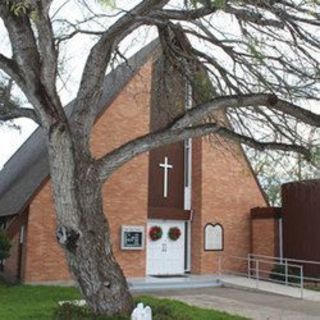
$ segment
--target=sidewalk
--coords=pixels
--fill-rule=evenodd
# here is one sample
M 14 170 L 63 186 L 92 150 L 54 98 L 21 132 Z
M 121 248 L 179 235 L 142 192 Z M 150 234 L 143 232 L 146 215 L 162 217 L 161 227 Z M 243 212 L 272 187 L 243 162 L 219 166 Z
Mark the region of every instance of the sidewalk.
M 213 288 L 189 289 L 151 292 L 150 294 L 160 297 L 179 300 L 188 304 L 211 309 L 227 312 L 231 314 L 235 314 L 257 320 L 320 320 L 320 306 L 319 302 L 309 301 L 283 296 L 275 294 L 258 291 L 254 291 L 250 289 L 222 288 L 217 287 Z
M 309 301 L 315 301 L 320 302 L 320 292 L 306 289 L 302 289 L 298 287 L 288 286 L 281 284 L 273 283 L 265 281 L 257 281 L 254 279 L 250 279 L 243 277 L 235 276 L 223 275 L 221 279 L 222 284 L 227 287 L 235 287 L 260 290 L 266 292 L 273 293 L 290 297 L 303 299 Z M 320 311 L 319 313 L 319 320 L 320 318 Z

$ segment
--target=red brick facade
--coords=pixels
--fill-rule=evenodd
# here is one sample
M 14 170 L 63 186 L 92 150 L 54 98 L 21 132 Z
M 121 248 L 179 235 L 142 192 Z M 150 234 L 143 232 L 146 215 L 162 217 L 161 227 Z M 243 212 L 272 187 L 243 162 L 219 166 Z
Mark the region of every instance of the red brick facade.
M 268 207 L 266 208 L 256 208 L 252 209 L 251 214 L 251 253 L 261 255 L 275 257 L 279 257 L 279 214 L 280 208 L 274 208 Z
M 242 257 L 247 255 L 250 251 L 250 209 L 258 204 L 265 206 L 266 202 L 250 168 L 240 145 L 215 138 L 209 140 L 203 137 L 201 145 L 201 162 L 197 158 L 197 152 L 194 158 L 195 166 L 193 195 L 196 206 L 194 212 L 194 216 L 192 232 L 193 241 L 192 254 L 193 261 L 197 261 L 193 266 L 193 272 L 209 273 L 216 272 L 218 267 L 217 258 L 221 253 L 225 256 L 235 256 Z M 224 231 L 224 242 L 223 251 L 204 251 L 204 229 L 207 223 L 217 224 L 221 224 Z M 232 259 L 226 259 L 223 267 L 230 270 L 239 269 L 237 262 Z
M 216 261 L 220 252 L 204 251 L 204 228 L 207 223 L 220 223 L 224 230 L 224 255 L 246 256 L 250 251 L 250 208 L 267 205 L 241 148 L 238 144 L 214 139 L 210 141 L 204 138 L 193 140 L 192 194 L 191 273 L 211 273 L 217 271 Z M 144 154 L 131 161 L 118 170 L 105 185 L 103 189 L 105 211 L 110 225 L 114 253 L 127 277 L 140 277 L 145 275 L 146 261 L 146 251 L 121 251 L 120 246 L 120 225 L 146 225 L 148 216 L 148 154 Z M 124 88 L 96 123 L 92 136 L 92 152 L 98 158 L 108 151 L 136 137 L 148 133 L 150 125 L 150 97 L 152 66 L 152 61 L 148 61 Z M 55 238 L 55 218 L 50 181 L 47 180 L 30 203 L 28 226 L 25 237 L 26 252 L 23 257 L 21 275 L 22 281 L 29 283 L 68 281 L 70 277 L 62 251 Z M 252 231 L 256 232 L 256 224 Z

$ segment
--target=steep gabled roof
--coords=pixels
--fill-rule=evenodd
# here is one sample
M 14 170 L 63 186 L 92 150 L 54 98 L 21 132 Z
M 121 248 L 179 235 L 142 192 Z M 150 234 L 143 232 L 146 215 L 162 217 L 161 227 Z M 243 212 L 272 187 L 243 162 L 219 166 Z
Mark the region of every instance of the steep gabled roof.
M 11 216 L 19 213 L 28 205 L 29 201 L 43 182 L 49 175 L 49 170 L 46 140 L 43 130 L 39 126 L 33 133 L 7 162 L 0 173 L 0 216 Z M 104 112 L 123 88 L 149 59 L 159 46 L 159 41 L 155 40 L 141 50 L 128 60 L 128 62 L 122 64 L 108 74 L 105 79 L 103 87 L 103 92 L 97 108 L 97 117 Z M 66 108 L 67 115 L 71 117 L 74 111 L 74 106 L 72 102 Z

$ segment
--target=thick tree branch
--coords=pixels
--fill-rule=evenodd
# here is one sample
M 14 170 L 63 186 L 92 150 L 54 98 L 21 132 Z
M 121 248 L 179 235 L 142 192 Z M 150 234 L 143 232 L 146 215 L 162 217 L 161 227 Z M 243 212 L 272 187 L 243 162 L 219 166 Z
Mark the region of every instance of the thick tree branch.
M 0 121 L 6 121 L 13 120 L 19 118 L 28 118 L 34 121 L 39 124 L 40 124 L 40 121 L 36 113 L 33 109 L 25 108 L 2 108 L 1 106 L 0 111 Z
M 2 18 L 9 35 L 13 53 L 13 59 L 23 80 L 19 82 L 14 76 L 13 78 L 22 90 L 29 101 L 37 111 L 41 119 L 42 125 L 49 130 L 50 126 L 59 119 L 66 122 L 66 118 L 63 109 L 59 104 L 59 100 L 56 95 L 55 99 L 51 92 L 54 91 L 55 84 L 53 83 L 46 85 L 41 76 L 42 68 L 46 65 L 40 56 L 38 49 L 36 38 L 31 25 L 30 19 L 27 13 L 23 12 L 16 14 L 10 10 L 10 3 L 4 2 L 0 2 L 0 17 Z M 44 59 L 46 59 L 46 53 L 44 53 Z M 50 1 L 44 4 L 49 5 Z M 49 91 L 47 87 L 51 87 Z
M 94 108 L 99 100 L 101 94 L 101 90 L 106 70 L 111 58 L 112 52 L 123 39 L 135 29 L 142 25 L 144 21 L 136 19 L 137 16 L 146 16 L 153 10 L 160 9 L 170 1 L 168 0 L 144 0 L 133 9 L 131 10 L 123 16 L 108 29 L 101 37 L 97 43 L 93 46 L 86 62 L 79 89 L 76 101 L 77 105 L 77 109 L 74 121 L 82 127 L 82 131 L 78 133 L 83 137 L 88 137 L 93 123 L 95 119 L 95 112 Z M 82 148 L 88 149 L 89 139 L 84 139 L 85 144 Z
M 282 21 L 273 19 L 269 19 L 265 18 L 262 14 L 252 11 L 244 9 L 241 9 L 235 8 L 227 4 L 224 10 L 227 13 L 235 15 L 238 19 L 246 22 L 250 22 L 257 25 L 264 26 L 270 26 L 276 28 L 283 29 L 285 25 Z
M 50 1 L 46 1 L 36 1 L 34 5 L 34 9 L 37 15 L 37 17 L 34 21 L 39 34 L 38 41 L 39 52 L 41 57 L 41 82 L 43 83 L 54 102 L 57 106 L 61 104 L 56 91 L 56 87 L 57 65 L 58 53 L 55 46 L 55 42 L 54 35 L 51 22 L 48 11 L 49 11 Z
M 156 10 L 152 12 L 148 17 L 158 19 L 173 20 L 186 21 L 191 20 L 195 20 L 211 14 L 217 11 L 217 9 L 214 5 L 209 7 L 203 7 L 198 9 L 188 10 Z
M 117 169 L 135 157 L 143 153 L 162 146 L 181 141 L 188 138 L 193 138 L 213 134 L 227 138 L 260 150 L 268 149 L 297 152 L 303 154 L 306 158 L 310 158 L 310 154 L 309 150 L 302 146 L 298 145 L 273 142 L 261 142 L 249 137 L 241 135 L 232 131 L 232 130 L 214 123 L 208 123 L 199 125 L 193 127 L 189 127 L 172 130 L 168 128 L 143 136 L 131 141 L 109 153 L 100 159 L 96 161 L 97 168 L 101 181 L 105 180 Z
M 17 65 L 15 61 L 9 58 L 8 58 L 2 54 L 0 54 L 0 69 L 3 71 L 20 86 L 24 85 L 24 81 L 19 71 L 18 65 Z
M 13 54 L 13 58 L 16 62 L 19 67 L 19 69 L 23 71 L 24 77 L 28 82 L 34 83 L 40 70 L 40 58 L 37 49 L 37 45 L 35 37 L 28 16 L 25 14 L 21 14 L 17 15 L 10 11 L 10 3 L 4 1 L 0 3 L 0 17 L 2 18 L 9 35 L 10 41 L 12 48 Z
M 257 107 L 265 106 L 282 112 L 310 125 L 320 127 L 320 115 L 316 114 L 291 103 L 277 98 L 277 96 L 268 94 L 252 94 L 250 95 L 238 95 L 215 98 L 203 104 L 192 109 L 186 113 L 173 124 L 172 129 L 176 129 L 185 127 L 201 121 L 210 115 L 219 110 L 230 108 Z

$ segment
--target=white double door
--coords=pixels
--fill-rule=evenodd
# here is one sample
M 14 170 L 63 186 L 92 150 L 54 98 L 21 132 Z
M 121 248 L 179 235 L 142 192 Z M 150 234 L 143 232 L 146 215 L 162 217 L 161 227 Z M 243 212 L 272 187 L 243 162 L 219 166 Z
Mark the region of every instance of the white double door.
M 185 271 L 185 221 L 165 220 L 148 220 L 147 237 L 147 275 L 168 275 L 183 274 Z M 162 237 L 155 241 L 151 240 L 149 233 L 150 229 L 154 226 L 159 226 L 162 230 Z M 180 228 L 181 236 L 176 240 L 171 240 L 168 235 L 169 230 L 174 227 Z

